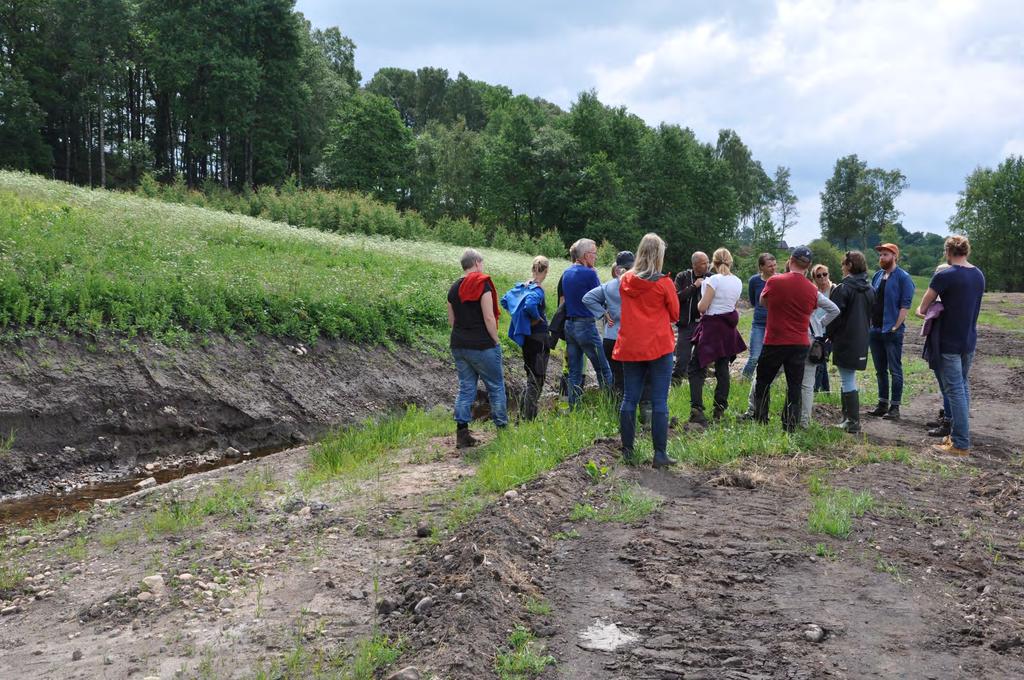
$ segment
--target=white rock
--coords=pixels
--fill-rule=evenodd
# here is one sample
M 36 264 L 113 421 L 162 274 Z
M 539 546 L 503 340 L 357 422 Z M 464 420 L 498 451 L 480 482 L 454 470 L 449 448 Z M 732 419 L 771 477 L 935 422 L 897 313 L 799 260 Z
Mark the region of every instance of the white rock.
M 509 500 L 513 500 L 517 498 L 519 494 L 514 488 L 505 492 L 504 497 Z
M 177 579 L 181 582 L 186 583 L 190 582 L 194 580 L 194 576 L 189 573 L 182 573 L 177 576 Z
M 148 576 L 142 579 L 142 582 L 151 593 L 158 596 L 165 590 L 165 584 L 162 576 L 158 574 Z
M 152 471 L 157 468 L 157 464 L 155 463 L 148 463 L 144 466 L 146 471 Z
M 15 544 L 20 545 L 25 545 L 29 543 L 33 540 L 32 536 L 26 535 L 20 535 L 14 538 Z
M 137 599 L 141 602 L 144 602 L 152 600 L 156 597 L 152 593 L 145 591 L 138 593 Z
M 135 488 L 142 489 L 157 485 L 156 479 L 152 477 L 148 477 L 135 484 Z

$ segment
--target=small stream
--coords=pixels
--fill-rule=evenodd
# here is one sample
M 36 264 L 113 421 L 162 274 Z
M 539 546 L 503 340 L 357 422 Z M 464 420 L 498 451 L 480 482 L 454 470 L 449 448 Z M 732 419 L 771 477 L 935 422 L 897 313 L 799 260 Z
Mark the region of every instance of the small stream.
M 217 460 L 171 468 L 157 470 L 138 475 L 85 485 L 65 493 L 43 493 L 0 502 L 0 529 L 10 526 L 23 526 L 36 521 L 49 522 L 91 507 L 97 500 L 119 498 L 136 492 L 135 484 L 148 477 L 153 477 L 159 485 L 197 473 L 232 466 L 245 461 L 257 459 L 294 447 L 290 445 L 254 450 L 250 455 L 235 458 L 223 457 Z

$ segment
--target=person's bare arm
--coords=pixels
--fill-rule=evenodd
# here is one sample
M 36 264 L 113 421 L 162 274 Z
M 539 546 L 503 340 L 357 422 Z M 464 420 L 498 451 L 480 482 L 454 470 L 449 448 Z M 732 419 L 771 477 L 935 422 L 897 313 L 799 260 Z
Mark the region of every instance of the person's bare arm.
M 923 318 L 926 314 L 931 305 L 938 297 L 938 293 L 933 289 L 929 287 L 926 291 L 917 310 L 917 315 Z
M 709 284 L 704 287 L 704 291 L 702 296 L 697 305 L 698 311 L 702 314 L 704 314 L 710 306 L 715 296 L 715 288 Z
M 495 345 L 499 344 L 496 318 L 494 312 L 492 300 L 493 295 L 488 289 L 481 297 L 480 302 L 485 326 Z
M 447 309 L 448 323 L 450 327 L 454 327 L 455 317 L 453 308 L 450 302 L 447 305 Z

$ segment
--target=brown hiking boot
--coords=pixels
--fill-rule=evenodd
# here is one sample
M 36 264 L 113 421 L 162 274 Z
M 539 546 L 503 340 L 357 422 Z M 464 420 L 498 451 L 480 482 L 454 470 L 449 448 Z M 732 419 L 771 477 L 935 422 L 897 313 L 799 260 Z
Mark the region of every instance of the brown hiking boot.
M 468 428 L 469 427 L 457 429 L 456 445 L 458 449 L 469 448 L 477 445 L 480 441 L 473 437 Z
M 957 447 L 951 442 L 944 442 L 941 444 L 936 444 L 931 446 L 932 450 L 940 454 L 945 455 L 962 456 L 962 457 L 971 455 L 969 449 L 962 449 Z

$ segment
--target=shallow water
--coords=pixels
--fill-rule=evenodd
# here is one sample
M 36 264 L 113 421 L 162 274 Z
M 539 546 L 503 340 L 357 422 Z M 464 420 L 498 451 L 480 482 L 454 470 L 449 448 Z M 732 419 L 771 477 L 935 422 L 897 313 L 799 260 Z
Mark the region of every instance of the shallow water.
M 0 502 L 0 527 L 11 526 L 23 526 L 36 521 L 49 522 L 91 507 L 97 500 L 123 497 L 136 491 L 135 484 L 148 477 L 153 477 L 159 485 L 197 473 L 232 466 L 244 461 L 257 459 L 292 447 L 286 446 L 255 450 L 248 456 L 233 458 L 224 457 L 216 461 L 158 470 L 149 473 L 86 485 L 65 493 L 43 493 Z

